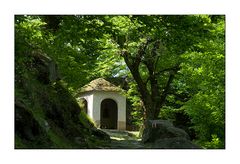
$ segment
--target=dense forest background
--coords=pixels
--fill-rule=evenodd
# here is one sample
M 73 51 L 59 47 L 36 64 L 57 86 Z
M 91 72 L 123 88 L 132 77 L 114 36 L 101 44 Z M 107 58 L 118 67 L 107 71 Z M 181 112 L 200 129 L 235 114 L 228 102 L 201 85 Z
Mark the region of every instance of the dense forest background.
M 187 131 L 191 138 L 197 143 L 205 148 L 225 148 L 225 17 L 216 15 L 183 15 L 179 16 L 171 15 L 165 15 L 143 16 L 137 15 L 107 16 L 99 15 L 95 16 L 81 15 L 70 15 L 66 16 L 60 15 L 29 15 L 16 15 L 15 20 L 15 75 L 23 75 L 25 70 L 21 68 L 22 63 L 31 62 L 29 56 L 21 54 L 28 54 L 33 51 L 37 50 L 50 56 L 57 63 L 62 82 L 74 96 L 78 89 L 95 78 L 102 77 L 121 87 L 127 91 L 129 120 L 128 124 L 138 130 L 144 124 L 144 120 L 151 119 L 167 119 L 172 121 L 176 127 L 180 127 Z

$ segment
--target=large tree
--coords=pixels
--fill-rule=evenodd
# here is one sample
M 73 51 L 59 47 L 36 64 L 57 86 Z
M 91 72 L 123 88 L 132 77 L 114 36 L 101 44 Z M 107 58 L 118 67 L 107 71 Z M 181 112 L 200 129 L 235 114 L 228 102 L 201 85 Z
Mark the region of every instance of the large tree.
M 146 119 L 157 119 L 159 115 L 160 111 L 166 100 L 166 98 L 171 88 L 171 84 L 175 76 L 180 68 L 181 60 L 180 56 L 187 51 L 194 51 L 196 43 L 209 39 L 211 36 L 211 19 L 207 16 L 168 16 L 119 16 L 109 17 L 108 22 L 111 22 L 113 39 L 116 43 L 118 45 L 119 51 L 132 75 L 137 84 L 143 105 Z
M 133 112 L 136 115 L 141 114 L 135 118 L 142 120 L 142 113 L 144 113 L 145 119 L 158 119 L 162 109 L 171 109 L 182 108 L 189 116 L 199 138 L 206 141 L 216 140 L 216 136 L 223 140 L 224 136 L 224 81 L 224 48 L 224 17 L 220 16 L 196 15 L 181 15 L 177 16 L 173 15 L 135 16 L 97 16 L 75 15 L 73 16 L 20 16 L 16 17 L 16 24 L 20 24 L 30 32 L 24 34 L 25 41 L 17 38 L 15 42 L 27 42 L 34 47 L 50 55 L 53 59 L 57 61 L 62 78 L 66 83 L 69 89 L 74 91 L 96 77 L 113 78 L 118 79 L 122 76 L 127 81 L 128 95 L 135 108 Z M 177 99 L 184 99 L 180 106 Z M 32 35 L 36 36 L 37 39 L 31 40 Z M 138 111 L 143 106 L 144 111 Z M 211 123 L 208 127 L 206 122 Z M 17 48 L 21 51 L 21 46 Z

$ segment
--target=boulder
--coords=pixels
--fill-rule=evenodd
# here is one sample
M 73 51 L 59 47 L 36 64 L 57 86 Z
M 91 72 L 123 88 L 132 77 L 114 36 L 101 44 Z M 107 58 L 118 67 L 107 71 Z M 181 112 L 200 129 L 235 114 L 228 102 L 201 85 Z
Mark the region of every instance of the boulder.
M 93 135 L 99 138 L 100 139 L 110 142 L 111 140 L 109 135 L 105 132 L 94 127 L 92 129 L 92 135 Z
M 145 125 L 146 126 L 143 132 L 142 138 L 142 142 L 145 143 L 147 143 L 151 145 L 150 147 L 153 148 L 200 148 L 192 143 L 188 134 L 182 129 L 174 127 L 174 126 L 170 121 L 166 120 L 148 120 Z
M 176 137 L 180 137 L 184 138 L 189 139 L 189 137 L 187 133 L 183 130 L 179 128 L 174 127 L 173 125 L 170 121 L 166 120 L 149 120 L 146 125 L 146 127 L 143 132 L 142 140 L 144 143 L 147 142 L 153 142 L 159 139 L 172 138 Z
M 56 63 L 48 56 L 40 51 L 33 51 L 31 55 L 33 58 L 33 68 L 34 66 L 36 70 L 37 68 L 37 76 L 38 80 L 44 83 L 45 84 L 49 84 L 50 82 L 54 82 L 60 80 L 60 77 Z
M 179 137 L 175 137 L 173 138 L 169 138 L 159 139 L 155 141 L 151 148 L 164 149 L 200 149 L 200 147 L 194 144 L 189 140 L 185 138 Z

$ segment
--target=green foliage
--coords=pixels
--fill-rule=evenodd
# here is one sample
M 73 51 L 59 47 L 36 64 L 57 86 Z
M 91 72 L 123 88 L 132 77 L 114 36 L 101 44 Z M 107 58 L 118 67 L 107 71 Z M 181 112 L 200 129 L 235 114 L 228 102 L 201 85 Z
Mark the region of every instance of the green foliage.
M 160 113 L 160 118 L 164 120 L 170 120 L 171 122 L 175 121 L 176 117 L 175 119 L 175 114 L 176 110 L 177 110 L 179 109 L 175 109 L 171 107 L 167 106 L 166 106 L 164 107 L 163 107 Z
M 76 101 L 64 86 L 62 80 L 56 79 L 52 82 L 49 76 L 51 59 L 44 53 L 50 53 L 52 47 L 54 51 L 53 41 L 54 37 L 47 31 L 44 28 L 46 24 L 42 20 L 40 16 L 16 16 L 15 21 L 15 102 L 15 147 L 18 148 L 95 148 L 104 145 L 106 141 L 92 134 L 97 132 L 96 131 L 91 123 L 85 115 L 81 115 L 79 119 L 80 109 Z M 67 60 L 72 57 L 66 55 Z
M 102 26 L 102 22 L 99 17 L 91 16 L 62 16 L 59 25 L 58 23 L 58 28 L 54 35 L 54 39 L 51 45 L 48 50 L 49 54 L 54 58 L 59 66 L 60 71 L 63 79 L 67 84 L 70 90 L 74 91 L 96 77 L 92 75 L 92 72 L 95 72 L 98 57 L 100 56 L 101 50 L 103 48 L 101 43 L 102 41 L 102 35 L 103 35 L 101 27 Z M 49 31 L 50 29 L 46 29 Z
M 139 94 L 137 91 L 137 86 L 135 82 L 133 81 L 132 81 L 128 83 L 129 87 L 129 88 L 126 95 L 128 99 L 131 103 L 130 112 L 130 116 L 131 124 L 137 126 L 135 127 L 140 128 L 142 126 L 143 122 L 143 108 Z
M 214 30 L 211 30 L 211 34 L 213 37 L 207 41 L 205 40 L 200 43 L 195 44 L 195 51 L 186 53 L 182 55 L 183 59 L 181 74 L 182 74 L 181 81 L 185 83 L 188 91 L 191 91 L 192 97 L 183 107 L 189 115 L 194 126 L 193 127 L 197 134 L 198 139 L 204 143 L 208 143 L 207 148 L 216 148 L 220 145 L 219 149 L 220 148 L 224 147 L 225 135 L 225 64 L 224 33 L 224 19 L 220 19 L 219 21 L 213 24 Z
M 183 113 L 190 117 L 191 121 L 187 126 L 192 126 L 196 132 L 197 139 L 201 144 L 207 148 L 217 148 L 223 147 L 225 138 L 225 65 L 225 23 L 224 16 L 200 15 L 160 15 L 138 16 L 134 15 L 124 16 L 105 16 L 70 15 L 66 16 L 15 16 L 15 46 L 16 56 L 15 60 L 16 74 L 15 82 L 20 85 L 22 82 L 20 77 L 28 78 L 28 72 L 37 73 L 34 69 L 34 60 L 29 54 L 34 50 L 38 50 L 47 54 L 57 62 L 64 85 L 73 93 L 80 87 L 92 80 L 99 77 L 103 77 L 107 79 L 126 79 L 125 89 L 127 89 L 127 98 L 131 104 L 130 111 L 130 116 L 134 125 L 141 126 L 143 119 L 143 97 L 139 92 L 138 84 L 133 77 L 123 58 L 124 52 L 128 52 L 127 57 L 130 62 L 134 62 L 146 43 L 149 42 L 142 54 L 140 64 L 134 67 L 139 73 L 141 78 L 146 86 L 148 93 L 152 94 L 152 87 L 150 78 L 151 72 L 157 82 L 158 96 L 152 96 L 152 101 L 159 102 L 166 88 L 169 78 L 174 72 L 171 68 L 180 65 L 180 71 L 178 71 L 169 89 L 165 100 L 161 109 L 160 118 L 171 119 L 177 122 L 176 114 Z M 28 104 L 25 91 L 17 89 L 15 94 Z M 31 83 L 26 83 L 29 87 L 28 94 L 34 97 L 39 96 L 31 92 Z M 149 71 L 149 66 L 153 66 L 153 72 Z M 50 138 L 56 138 L 54 135 L 50 133 Z M 35 104 L 36 108 L 40 104 Z M 29 67 L 21 67 L 24 65 Z
M 204 148 L 217 149 L 221 148 L 224 149 L 225 148 L 225 144 L 221 139 L 217 137 L 218 136 L 213 134 L 212 136 L 212 140 L 210 142 L 206 142 L 201 145 L 204 145 Z
M 99 51 L 99 56 L 97 59 L 95 67 L 93 71 L 88 73 L 90 74 L 92 78 L 103 77 L 107 78 L 114 77 L 120 77 L 125 75 L 127 70 L 126 69 L 126 65 L 122 58 L 117 54 L 119 53 L 118 50 L 117 45 L 112 43 L 109 36 L 104 36 L 107 38 L 102 39 L 101 42 L 103 49 L 100 53 Z

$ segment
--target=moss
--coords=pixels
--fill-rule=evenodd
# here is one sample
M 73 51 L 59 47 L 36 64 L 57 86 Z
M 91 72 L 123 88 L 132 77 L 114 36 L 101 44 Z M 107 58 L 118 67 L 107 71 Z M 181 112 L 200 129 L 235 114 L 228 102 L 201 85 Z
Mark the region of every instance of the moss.
M 21 138 L 16 135 L 15 136 L 15 148 L 23 148 L 27 146 L 22 142 Z
M 54 133 L 51 129 L 48 133 L 48 136 L 51 141 L 52 141 L 53 145 L 51 148 L 71 148 L 72 146 L 66 138 L 59 133 Z
M 79 119 L 82 124 L 86 127 L 90 128 L 95 126 L 95 123 L 94 122 L 85 112 L 81 111 L 79 115 Z
M 122 89 L 114 85 L 102 78 L 97 78 L 99 79 L 96 79 L 92 81 L 88 84 L 84 86 L 80 89 L 80 92 L 86 92 L 94 90 L 112 91 L 121 91 Z
M 37 56 L 35 60 L 35 66 L 32 62 L 30 66 L 22 64 L 17 67 L 25 67 L 25 72 L 16 76 L 18 83 L 15 83 L 15 135 L 15 147 L 18 148 L 98 148 L 106 143 L 104 135 L 97 133 L 93 123 L 86 115 L 82 113 L 80 108 L 77 102 L 63 85 L 62 81 L 54 81 L 47 79 L 51 76 L 41 76 L 44 74 L 49 75 L 47 65 L 44 61 L 38 62 Z M 37 66 L 40 62 L 41 66 Z

